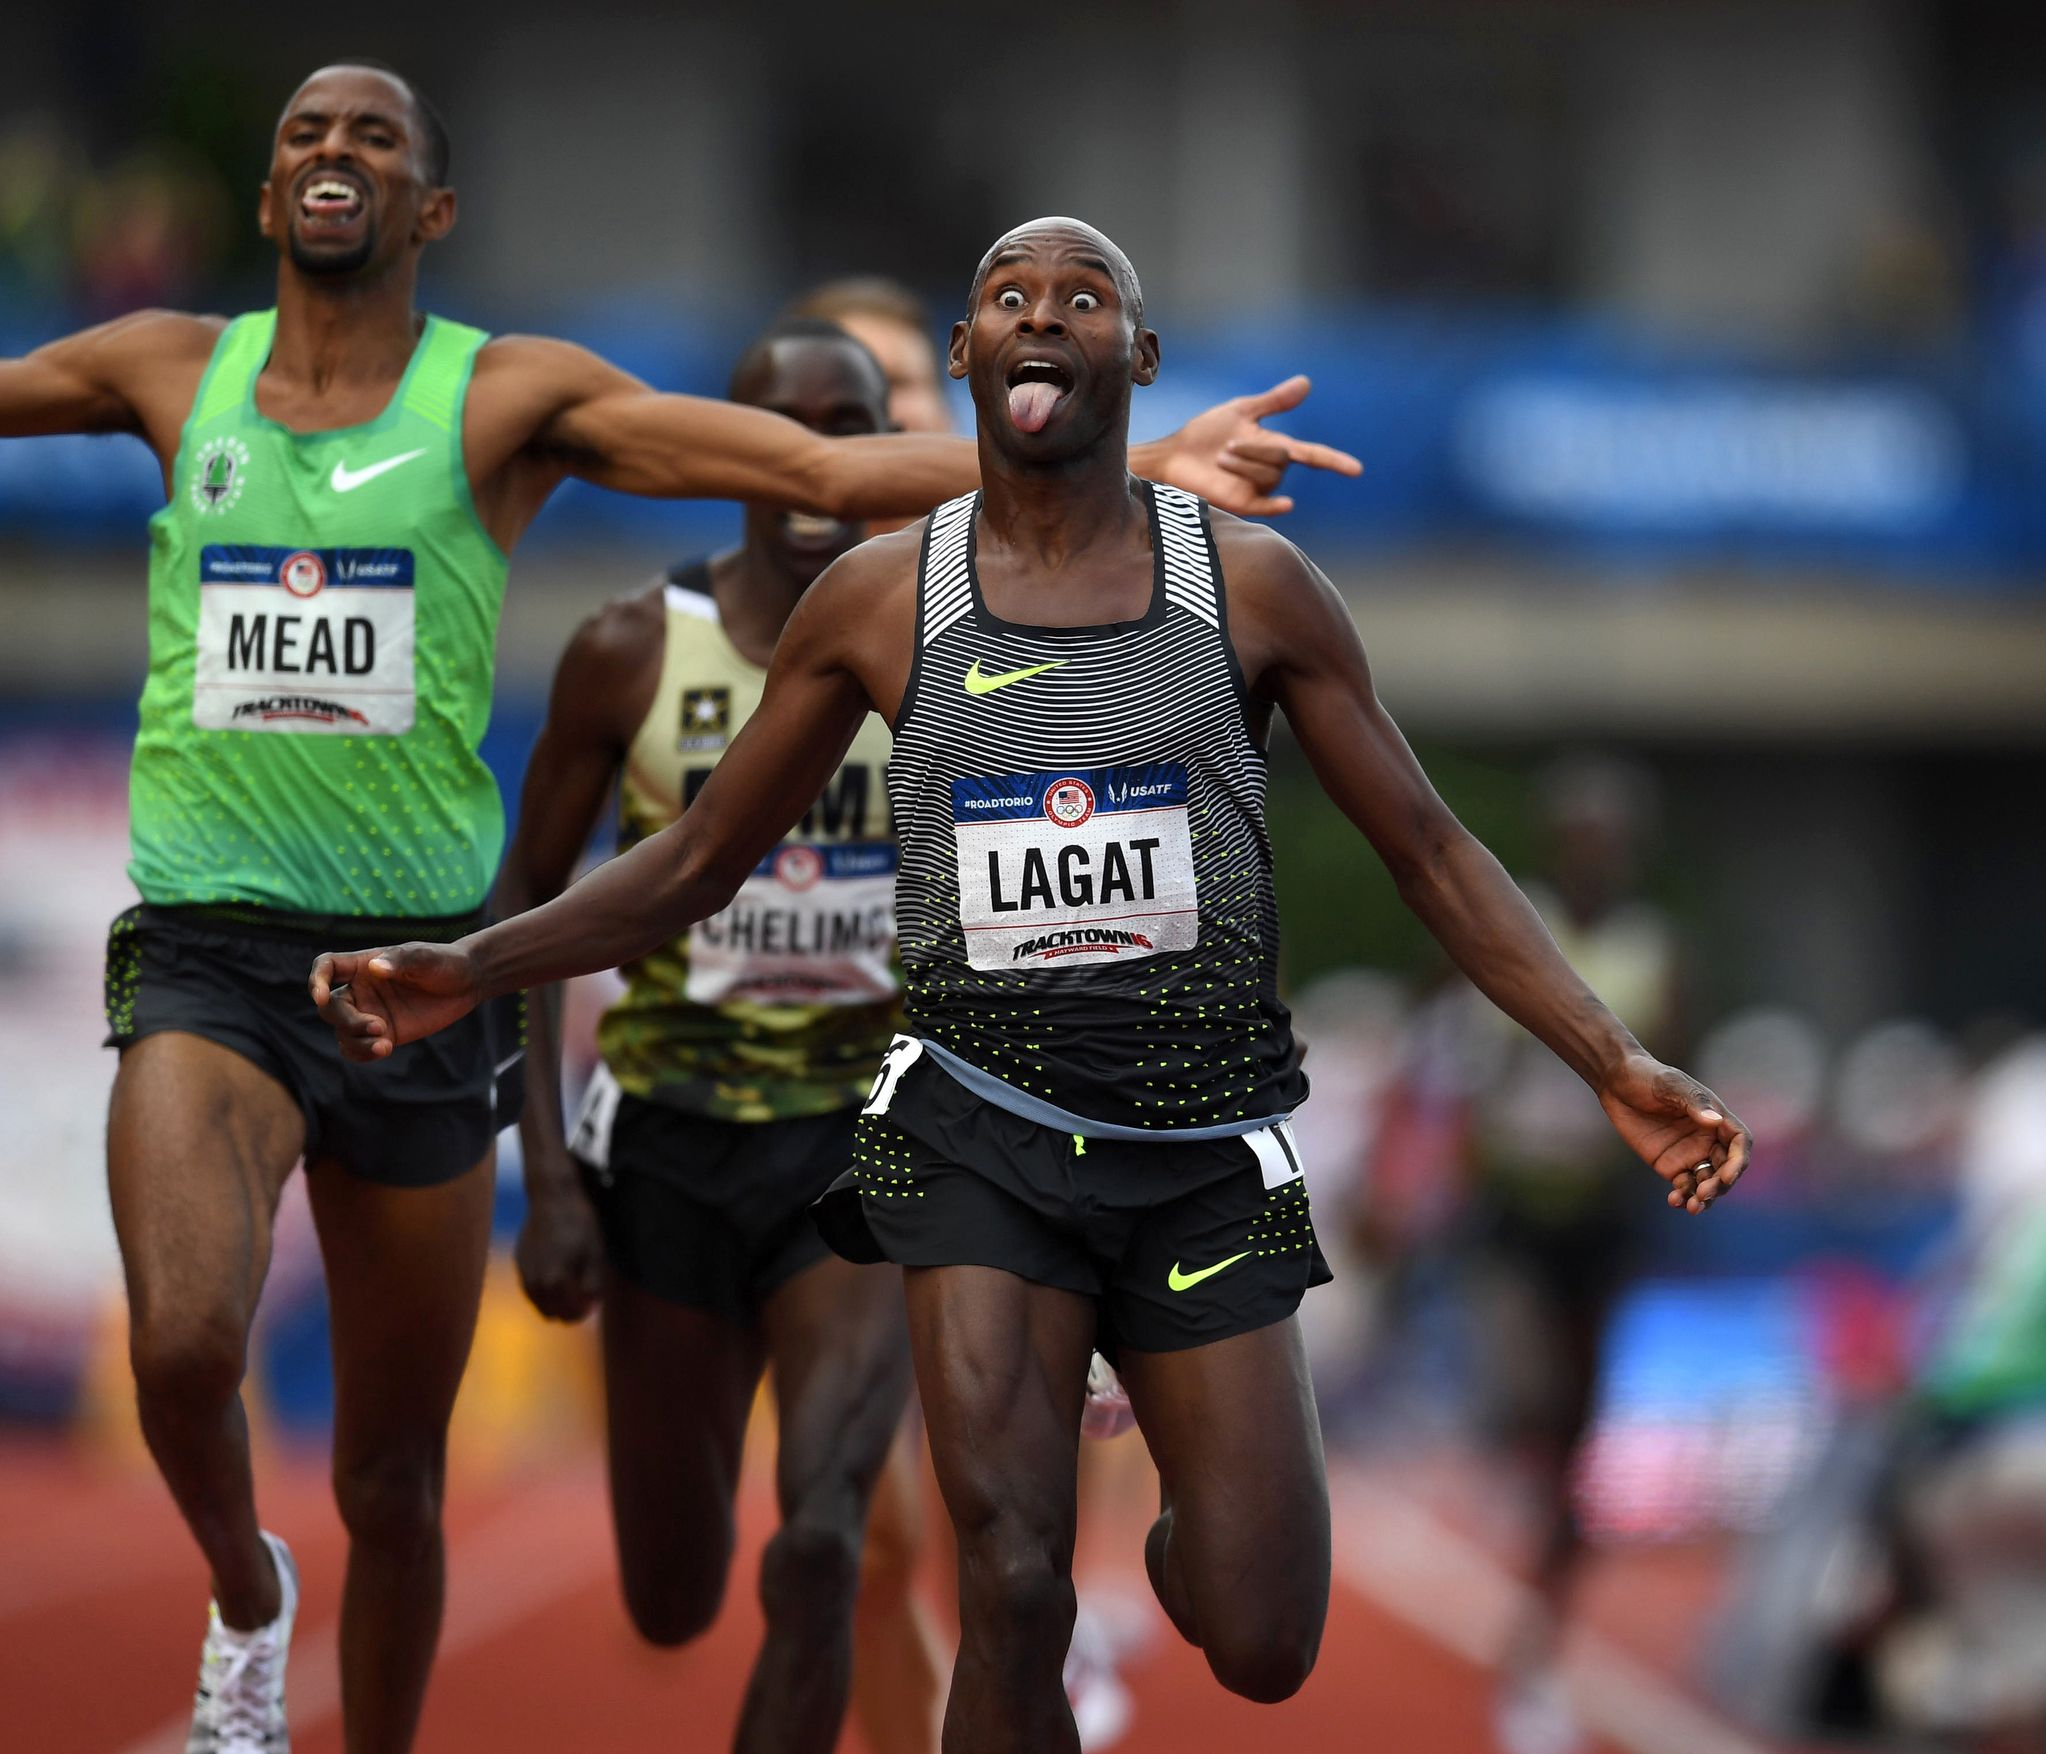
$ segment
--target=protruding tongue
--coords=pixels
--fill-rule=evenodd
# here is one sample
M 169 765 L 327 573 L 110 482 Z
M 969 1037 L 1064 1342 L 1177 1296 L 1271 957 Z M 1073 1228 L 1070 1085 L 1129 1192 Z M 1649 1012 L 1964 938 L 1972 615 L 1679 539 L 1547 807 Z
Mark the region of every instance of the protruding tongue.
M 1053 383 L 1042 380 L 1033 380 L 1017 384 L 1011 388 L 1009 397 L 1012 420 L 1019 430 L 1030 434 L 1042 430 L 1064 392 Z

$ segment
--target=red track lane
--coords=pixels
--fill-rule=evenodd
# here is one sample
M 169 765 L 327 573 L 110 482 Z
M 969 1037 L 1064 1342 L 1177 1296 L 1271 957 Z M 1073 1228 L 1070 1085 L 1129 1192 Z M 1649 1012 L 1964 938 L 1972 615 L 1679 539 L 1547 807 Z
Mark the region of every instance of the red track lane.
M 447 1635 L 419 1746 L 420 1754 L 643 1754 L 722 1754 L 761 1624 L 751 1587 L 770 1508 L 764 1492 L 749 1488 L 728 1608 L 711 1637 L 684 1653 L 650 1652 L 632 1640 L 616 1597 L 599 1473 L 584 1464 L 549 1478 L 498 1487 L 455 1486 L 450 1513 L 451 1584 Z M 127 1754 L 153 1732 L 171 1728 L 190 1692 L 204 1612 L 204 1583 L 162 1489 L 143 1471 L 98 1469 L 64 1448 L 0 1449 L 0 1746 L 33 1754 Z M 1256 1708 L 1221 1692 L 1198 1655 L 1167 1633 L 1126 1672 L 1138 1706 L 1126 1754 L 1386 1752 L 1390 1754 L 1489 1754 L 1486 1682 L 1477 1669 L 1339 1583 L 1319 1670 L 1298 1698 L 1278 1708 Z M 341 1754 L 331 1655 L 344 1545 L 316 1458 L 271 1459 L 261 1468 L 264 1516 L 293 1542 L 305 1584 L 292 1668 L 294 1746 L 303 1754 Z

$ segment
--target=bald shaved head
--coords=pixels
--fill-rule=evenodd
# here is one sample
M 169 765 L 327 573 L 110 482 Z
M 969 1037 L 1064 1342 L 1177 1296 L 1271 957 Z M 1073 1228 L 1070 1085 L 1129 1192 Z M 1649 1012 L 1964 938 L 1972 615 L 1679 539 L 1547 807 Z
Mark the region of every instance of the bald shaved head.
M 989 272 L 1011 251 L 1025 245 L 1054 239 L 1089 246 L 1115 283 L 1134 327 L 1143 326 L 1143 294 L 1134 267 L 1118 245 L 1099 229 L 1075 217 L 1049 216 L 1031 220 L 1008 231 L 991 246 L 978 264 L 969 292 L 969 312 L 977 306 Z

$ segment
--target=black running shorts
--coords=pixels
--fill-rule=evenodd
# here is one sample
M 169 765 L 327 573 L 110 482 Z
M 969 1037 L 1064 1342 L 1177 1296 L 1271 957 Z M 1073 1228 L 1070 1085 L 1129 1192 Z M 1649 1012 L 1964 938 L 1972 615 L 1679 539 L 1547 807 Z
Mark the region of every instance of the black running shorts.
M 851 1162 L 854 1111 L 761 1122 L 737 1122 L 701 1117 L 619 1091 L 602 1070 L 585 1101 L 572 1146 L 600 1219 L 608 1257 L 617 1272 L 636 1287 L 670 1302 L 752 1325 L 771 1293 L 830 1254 L 811 1215 L 814 1201 Z
M 256 1065 L 289 1091 L 303 1113 L 307 1161 L 330 1160 L 363 1179 L 402 1186 L 430 1186 L 455 1179 L 482 1159 L 500 1128 L 515 1124 L 523 1089 L 524 1013 L 521 995 L 496 1002 L 429 1038 L 402 1046 L 384 1061 L 358 1065 L 342 1058 L 331 1026 L 316 1012 L 306 986 L 318 953 L 422 939 L 449 940 L 483 924 L 480 915 L 453 920 L 362 920 L 309 916 L 249 907 L 160 907 L 144 904 L 118 915 L 110 928 L 105 967 L 106 1045 L 124 1049 L 152 1034 L 181 1031 L 218 1043 Z
M 1314 1236 L 1306 1186 L 1288 1126 L 1207 1141 L 1081 1139 L 1022 1118 L 971 1093 L 926 1055 L 881 1081 L 859 1124 L 853 1165 L 818 1206 L 818 1223 L 834 1249 L 855 1261 L 885 1260 L 908 1266 L 983 1265 L 1097 1300 L 1101 1350 L 1173 1351 L 1223 1340 L 1288 1318 L 1308 1288 L 1331 1278 Z

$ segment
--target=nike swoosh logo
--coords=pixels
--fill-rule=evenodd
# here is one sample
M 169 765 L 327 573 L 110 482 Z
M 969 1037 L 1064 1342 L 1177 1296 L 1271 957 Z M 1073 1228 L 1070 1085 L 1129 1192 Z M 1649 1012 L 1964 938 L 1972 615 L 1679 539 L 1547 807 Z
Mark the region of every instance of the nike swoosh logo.
M 996 675 L 983 674 L 976 657 L 964 676 L 964 687 L 967 693 L 977 696 L 989 693 L 1013 683 L 1063 665 L 1067 660 L 1057 660 L 1023 667 Z
M 330 485 L 335 493 L 347 493 L 408 462 L 426 454 L 425 448 L 421 448 L 385 459 L 357 471 L 351 471 L 343 461 L 336 460 L 330 479 Z
M 1168 1287 L 1175 1292 L 1182 1292 L 1189 1289 L 1248 1256 L 1251 1251 L 1244 1251 L 1218 1263 L 1190 1274 L 1183 1272 L 1176 1261 L 1168 1274 Z

